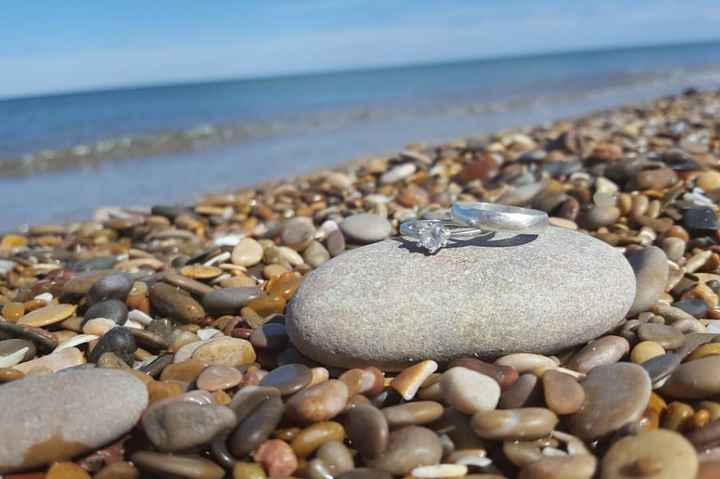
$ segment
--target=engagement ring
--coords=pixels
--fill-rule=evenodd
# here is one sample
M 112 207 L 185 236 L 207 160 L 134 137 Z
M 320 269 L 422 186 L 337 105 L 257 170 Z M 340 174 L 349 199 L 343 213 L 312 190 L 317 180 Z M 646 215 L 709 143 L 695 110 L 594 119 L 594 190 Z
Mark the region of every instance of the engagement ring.
M 405 222 L 400 225 L 400 234 L 407 239 L 413 240 L 433 255 L 440 249 L 447 246 L 450 240 L 468 240 L 496 232 L 510 232 L 520 234 L 536 235 L 542 232 L 549 223 L 548 215 L 544 212 L 536 210 L 481 202 L 456 202 L 451 206 L 450 219 L 416 219 Z

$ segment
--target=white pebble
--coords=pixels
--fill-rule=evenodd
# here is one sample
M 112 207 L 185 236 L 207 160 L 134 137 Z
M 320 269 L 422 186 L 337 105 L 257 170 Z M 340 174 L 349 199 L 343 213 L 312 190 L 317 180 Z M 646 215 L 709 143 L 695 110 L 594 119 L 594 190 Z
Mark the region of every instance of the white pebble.
M 213 243 L 217 246 L 235 246 L 246 236 L 240 232 L 235 234 L 230 234 L 218 237 L 213 240 Z
M 467 466 L 459 464 L 435 464 L 437 465 L 422 466 L 412 469 L 411 473 L 414 478 L 429 478 L 433 479 L 461 477 L 467 475 L 468 470 Z
M 154 319 L 148 315 L 140 310 L 134 309 L 128 312 L 128 320 L 131 320 L 137 322 L 146 326 L 150 324 Z
M 33 298 L 36 300 L 40 300 L 49 303 L 53 300 L 53 296 L 50 292 L 46 292 L 38 295 Z
M 59 344 L 53 351 L 53 353 L 61 351 L 65 349 L 88 343 L 95 340 L 99 339 L 99 336 L 90 334 L 79 334 L 68 339 Z
M 204 329 L 199 329 L 196 333 L 200 339 L 204 341 L 209 339 L 219 334 L 222 335 L 222 333 L 220 330 L 213 328 L 202 328 Z
M 206 266 L 212 266 L 216 264 L 224 262 L 230 259 L 231 255 L 230 251 L 226 251 L 212 258 L 204 263 L 202 263 Z
M 10 354 L 4 356 L 0 356 L 0 368 L 7 368 L 12 367 L 20 363 L 29 349 L 28 347 L 24 347 Z

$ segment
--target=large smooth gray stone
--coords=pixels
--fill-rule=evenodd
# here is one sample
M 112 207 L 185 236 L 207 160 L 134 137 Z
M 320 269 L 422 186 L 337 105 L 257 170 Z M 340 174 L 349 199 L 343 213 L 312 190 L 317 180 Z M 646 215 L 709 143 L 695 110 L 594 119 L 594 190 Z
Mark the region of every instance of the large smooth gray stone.
M 0 474 L 33 468 L 57 461 L 63 461 L 96 449 L 115 440 L 134 427 L 148 403 L 147 387 L 139 380 L 125 371 L 99 368 L 59 372 L 49 376 L 31 377 L 0 386 L 0 409 L 2 416 L 0 429 Z
M 536 238 L 524 236 L 467 242 L 459 246 L 446 248 L 431 256 L 425 254 L 412 243 L 393 239 L 349 251 L 329 261 L 307 275 L 288 307 L 287 328 L 290 339 L 300 352 L 321 363 L 348 368 L 373 364 L 385 369 L 399 369 L 412 362 L 428 358 L 443 361 L 470 355 L 488 358 L 511 352 L 549 353 L 593 339 L 614 327 L 624 318 L 635 297 L 635 279 L 632 268 L 622 254 L 608 245 L 587 235 L 552 227 Z

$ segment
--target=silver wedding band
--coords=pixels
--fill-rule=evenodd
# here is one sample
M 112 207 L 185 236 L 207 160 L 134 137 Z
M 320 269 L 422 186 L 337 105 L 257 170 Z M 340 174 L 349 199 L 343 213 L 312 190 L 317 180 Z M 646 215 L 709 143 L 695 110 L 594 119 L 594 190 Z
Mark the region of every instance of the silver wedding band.
M 520 234 L 540 234 L 548 227 L 549 219 L 547 213 L 539 210 L 481 202 L 456 202 L 452 204 L 450 213 L 452 220 L 461 225 L 479 228 L 485 231 L 504 232 L 514 232 Z
M 430 252 L 434 253 L 447 245 L 450 240 L 469 240 L 492 232 L 509 232 L 519 234 L 537 235 L 543 232 L 549 223 L 549 216 L 544 212 L 532 209 L 480 202 L 454 202 L 450 208 L 450 219 L 416 219 L 405 222 L 400 225 L 400 235 L 416 242 Z

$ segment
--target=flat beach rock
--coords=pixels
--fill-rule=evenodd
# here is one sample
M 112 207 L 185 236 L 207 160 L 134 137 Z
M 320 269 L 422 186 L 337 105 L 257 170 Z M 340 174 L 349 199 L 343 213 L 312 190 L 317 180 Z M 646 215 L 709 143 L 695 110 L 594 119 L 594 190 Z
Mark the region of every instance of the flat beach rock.
M 306 277 L 288 307 L 287 332 L 296 348 L 309 357 L 324 364 L 350 368 L 371 365 L 390 370 L 424 359 L 446 361 L 462 356 L 489 358 L 513 352 L 549 353 L 588 341 L 608 331 L 624 318 L 635 297 L 635 278 L 631 266 L 619 252 L 601 241 L 574 231 L 551 227 L 541 236 L 498 237 L 461 243 L 443 249 L 434 255 L 427 255 L 414 244 L 400 239 L 391 239 L 349 251 L 325 263 Z
M 47 376 L 30 377 L 0 387 L 0 409 L 4 417 L 0 424 L 0 473 L 29 469 L 57 461 L 67 460 L 105 445 L 126 433 L 134 427 L 148 403 L 148 394 L 145 385 L 138 379 L 123 371 L 111 369 L 89 369 L 61 372 Z

